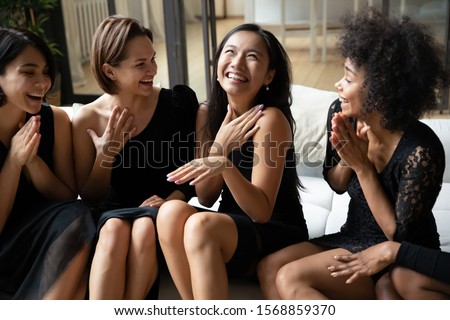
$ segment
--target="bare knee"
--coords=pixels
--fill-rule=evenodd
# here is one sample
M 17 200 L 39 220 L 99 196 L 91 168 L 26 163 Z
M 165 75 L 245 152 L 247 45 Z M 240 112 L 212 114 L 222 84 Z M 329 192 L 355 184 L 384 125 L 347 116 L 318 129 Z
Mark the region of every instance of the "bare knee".
M 427 285 L 428 280 L 424 276 L 420 275 L 409 269 L 397 266 L 392 269 L 390 273 L 392 282 L 394 287 L 401 298 L 406 299 L 419 299 L 420 294 L 424 289 Z
M 300 287 L 302 276 L 298 268 L 294 268 L 289 264 L 288 264 L 278 269 L 280 270 L 276 273 L 275 284 L 276 288 L 280 295 L 284 299 L 292 299 L 296 296 L 296 292 L 300 289 Z
M 187 254 L 194 254 L 199 252 L 207 248 L 217 247 L 219 250 L 215 235 L 218 229 L 215 224 L 215 220 L 212 215 L 216 215 L 216 213 L 202 212 L 194 215 L 189 218 L 186 222 L 184 229 L 184 242 Z
M 148 217 L 145 217 L 136 219 L 133 223 L 132 231 L 132 238 L 134 250 L 141 253 L 145 253 L 150 251 L 154 248 L 156 248 L 156 240 L 155 227 L 152 219 Z
M 386 273 L 382 276 L 378 280 L 375 285 L 375 288 L 376 298 L 380 300 L 389 300 L 398 299 L 402 298 L 398 295 L 397 289 L 394 285 L 391 278 L 391 272 L 387 273 Z
M 119 219 L 113 218 L 108 220 L 107 220 L 100 230 L 100 234 L 96 250 L 101 250 L 108 254 L 113 254 L 119 252 L 128 251 L 130 240 L 131 228 L 130 224 L 126 221 Z
M 274 282 L 277 275 L 277 273 L 282 266 L 275 258 L 273 255 L 270 255 L 265 257 L 258 263 L 257 268 L 257 275 L 260 282 L 261 283 Z
M 193 214 L 196 210 L 191 206 L 185 202 L 180 200 L 173 200 L 166 202 L 160 207 L 157 218 L 157 226 L 158 230 L 159 240 L 164 243 L 170 243 L 172 239 L 178 235 L 182 235 L 183 231 L 184 225 L 188 217 Z

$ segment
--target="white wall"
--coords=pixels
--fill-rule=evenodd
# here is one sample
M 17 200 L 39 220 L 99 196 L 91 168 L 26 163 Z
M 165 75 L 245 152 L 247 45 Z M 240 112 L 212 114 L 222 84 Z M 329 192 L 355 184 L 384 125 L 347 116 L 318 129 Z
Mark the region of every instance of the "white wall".
M 226 4 L 226 13 L 227 17 L 243 17 L 244 15 L 244 2 L 249 1 L 247 0 L 225 0 Z
M 281 11 L 280 13 L 281 0 L 247 0 L 245 3 L 245 21 L 250 22 L 254 22 L 264 24 L 278 24 L 280 21 Z M 305 23 L 309 21 L 310 17 L 310 0 L 285 0 L 285 18 L 287 23 Z M 328 0 L 328 21 L 338 21 L 341 16 L 348 10 L 353 10 L 354 6 L 354 0 Z M 322 15 L 322 1 L 318 1 L 317 6 L 317 16 L 320 21 Z M 365 1 L 360 1 L 361 3 Z

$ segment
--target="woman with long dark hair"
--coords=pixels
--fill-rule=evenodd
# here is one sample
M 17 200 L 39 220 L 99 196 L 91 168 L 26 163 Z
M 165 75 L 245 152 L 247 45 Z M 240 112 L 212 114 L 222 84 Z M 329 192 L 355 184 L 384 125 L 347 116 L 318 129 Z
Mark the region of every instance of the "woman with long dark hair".
M 253 24 L 243 24 L 233 29 L 225 36 L 216 53 L 211 98 L 200 106 L 196 128 L 200 146 L 197 154 L 197 158 L 169 175 L 168 180 L 177 184 L 189 181 L 195 186 L 199 202 L 209 207 L 222 195 L 218 212 L 200 210 L 180 201 L 170 201 L 161 206 L 157 222 L 160 243 L 174 282 L 183 299 L 222 299 L 228 296 L 228 276 L 240 276 L 255 277 L 255 267 L 259 260 L 266 255 L 288 245 L 307 239 L 308 234 L 300 202 L 293 138 L 294 123 L 291 113 L 291 76 L 290 63 L 286 52 L 273 34 Z

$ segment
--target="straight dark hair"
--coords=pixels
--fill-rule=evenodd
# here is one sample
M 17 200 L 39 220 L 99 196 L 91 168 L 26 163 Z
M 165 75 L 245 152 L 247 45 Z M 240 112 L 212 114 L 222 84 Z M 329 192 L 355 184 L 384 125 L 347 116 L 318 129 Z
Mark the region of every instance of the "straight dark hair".
M 43 54 L 48 66 L 48 70 L 51 81 L 51 87 L 53 86 L 56 73 L 56 68 L 54 58 L 48 46 L 43 39 L 42 39 L 33 32 L 19 28 L 6 28 L 0 27 L 0 75 L 4 75 L 6 67 L 23 52 L 26 48 L 31 47 L 35 48 Z M 7 103 L 7 98 L 1 87 L 0 90 L 0 107 Z
M 263 29 L 258 24 L 242 24 L 229 31 L 221 42 L 215 54 L 214 63 L 214 67 L 211 86 L 211 95 L 208 104 L 208 121 L 206 131 L 209 140 L 213 140 L 227 112 L 227 108 L 228 102 L 226 93 L 217 81 L 217 68 L 219 58 L 228 39 L 234 34 L 242 31 L 249 32 L 253 32 L 259 35 L 265 44 L 268 51 L 269 61 L 269 70 L 275 70 L 275 75 L 272 81 L 269 85 L 270 90 L 268 92 L 263 85 L 255 98 L 255 105 L 259 104 L 263 104 L 267 107 L 275 107 L 281 110 L 288 120 L 293 130 L 295 124 L 290 107 L 292 103 L 291 86 L 292 81 L 290 60 L 282 45 L 272 33 Z

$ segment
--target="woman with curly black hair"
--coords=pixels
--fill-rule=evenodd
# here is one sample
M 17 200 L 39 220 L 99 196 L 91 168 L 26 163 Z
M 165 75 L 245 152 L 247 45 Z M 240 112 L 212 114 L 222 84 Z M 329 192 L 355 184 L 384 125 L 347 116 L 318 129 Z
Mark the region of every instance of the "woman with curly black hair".
M 372 276 L 364 276 L 349 284 L 343 277 L 332 277 L 327 267 L 338 264 L 334 257 L 358 252 L 386 240 L 405 241 L 436 249 L 440 248 L 439 237 L 432 209 L 441 188 L 445 164 L 442 143 L 430 128 L 418 120 L 423 114 L 437 105 L 437 92 L 448 84 L 448 76 L 445 71 L 442 52 L 428 28 L 405 17 L 401 20 L 388 17 L 373 9 L 366 9 L 358 14 L 344 17 L 345 32 L 340 39 L 338 47 L 344 59 L 344 77 L 335 84 L 340 96 L 330 107 L 327 122 L 329 139 L 323 173 L 330 186 L 338 193 L 348 192 L 351 198 L 346 222 L 337 233 L 327 235 L 288 247 L 267 257 L 259 264 L 259 275 L 264 294 L 268 298 L 299 299 L 363 299 L 400 297 L 395 292 L 396 279 L 391 279 L 388 267 Z

